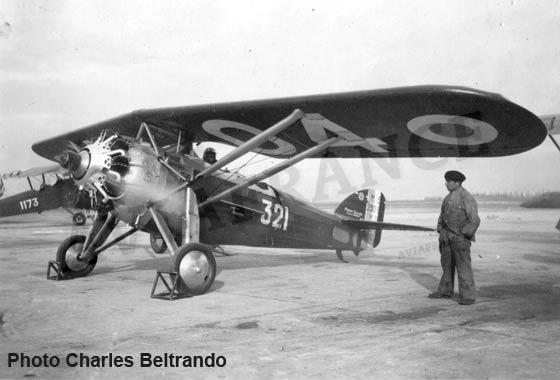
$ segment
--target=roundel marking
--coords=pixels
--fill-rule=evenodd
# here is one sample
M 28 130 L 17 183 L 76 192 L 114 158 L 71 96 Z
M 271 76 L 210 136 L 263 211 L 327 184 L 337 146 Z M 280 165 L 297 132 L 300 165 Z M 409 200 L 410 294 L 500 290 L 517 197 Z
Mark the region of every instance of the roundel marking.
M 498 134 L 497 130 L 491 125 L 485 122 L 475 119 L 461 116 L 447 115 L 425 115 L 411 119 L 407 124 L 408 129 L 413 133 L 423 138 L 440 143 L 454 145 L 478 145 L 491 142 L 497 138 Z
M 215 119 L 217 120 L 211 120 L 205 121 L 202 125 L 203 129 L 208 133 L 216 137 L 233 144 L 234 145 L 239 146 L 246 142 L 224 132 L 223 129 L 235 129 L 243 131 L 256 136 L 263 131 L 256 128 L 245 124 L 232 121 Z M 277 146 L 275 149 L 261 149 L 258 153 L 275 156 L 290 156 L 296 152 L 296 148 L 290 143 L 285 141 L 278 137 L 271 137 L 266 141 Z

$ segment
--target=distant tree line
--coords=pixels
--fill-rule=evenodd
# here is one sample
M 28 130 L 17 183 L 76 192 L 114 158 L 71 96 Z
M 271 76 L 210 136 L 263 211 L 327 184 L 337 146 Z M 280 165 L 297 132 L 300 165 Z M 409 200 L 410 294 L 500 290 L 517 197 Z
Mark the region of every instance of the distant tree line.
M 485 193 L 487 192 L 479 193 L 472 193 L 476 200 L 481 201 L 496 201 L 507 202 L 505 201 L 514 202 L 522 202 L 534 197 L 538 196 L 551 191 L 539 190 L 534 191 L 527 191 L 523 192 L 521 191 L 499 192 Z M 444 197 L 425 197 L 424 200 L 427 201 L 441 201 Z

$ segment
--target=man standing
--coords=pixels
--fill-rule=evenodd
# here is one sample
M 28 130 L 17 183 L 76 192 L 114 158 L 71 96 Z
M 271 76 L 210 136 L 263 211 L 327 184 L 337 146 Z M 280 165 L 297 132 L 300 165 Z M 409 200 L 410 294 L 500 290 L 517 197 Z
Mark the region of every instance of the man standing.
M 437 227 L 439 235 L 439 246 L 441 257 L 441 264 L 443 272 L 437 291 L 429 295 L 430 298 L 451 298 L 454 290 L 455 267 L 457 271 L 459 284 L 459 305 L 470 305 L 475 302 L 476 290 L 471 264 L 470 250 L 471 242 L 475 241 L 475 233 L 480 223 L 480 219 L 478 215 L 477 204 L 473 196 L 461 186 L 466 177 L 458 171 L 447 171 L 445 175 L 445 185 L 449 192 L 443 201 Z

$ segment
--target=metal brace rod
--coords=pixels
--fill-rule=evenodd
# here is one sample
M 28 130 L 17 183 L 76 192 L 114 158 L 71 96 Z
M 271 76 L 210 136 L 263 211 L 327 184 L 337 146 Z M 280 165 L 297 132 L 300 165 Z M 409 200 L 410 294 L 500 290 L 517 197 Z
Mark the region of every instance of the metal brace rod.
M 179 130 L 177 144 L 176 149 L 176 153 L 179 153 L 180 143 L 182 140 L 182 130 Z
M 84 244 L 85 249 L 83 251 L 78 257 L 78 259 L 90 258 L 92 253 L 92 247 L 98 242 L 102 235 L 108 227 L 113 221 L 116 217 L 111 213 L 109 213 L 109 214 L 103 225 L 96 234 L 92 241 L 88 244 Z M 87 240 L 90 240 L 86 238 L 86 243 L 88 243 Z M 90 237 L 89 234 L 88 237 Z
M 158 157 L 160 156 L 159 150 L 152 133 L 151 130 L 148 125 L 144 122 L 141 124 L 141 128 L 143 126 L 147 133 L 151 143 Z
M 139 136 L 144 129 L 147 133 L 151 143 L 156 153 L 158 161 L 162 164 L 174 174 L 179 180 L 185 181 L 186 179 L 166 162 L 160 154 L 159 149 L 156 143 L 150 128 L 148 124 L 142 121 L 140 129 Z M 181 131 L 179 131 L 179 139 L 181 139 Z M 178 143 L 179 145 L 179 140 Z
M 140 127 L 137 134 L 136 139 L 140 140 L 139 139 L 141 138 L 144 128 L 146 124 L 145 123 L 141 123 Z
M 158 156 L 158 161 L 162 164 L 176 176 L 176 178 L 180 179 L 182 181 L 186 181 L 186 178 L 183 176 L 172 167 L 162 158 Z
M 257 135 L 225 156 L 214 164 L 199 173 L 195 179 L 205 175 L 207 175 L 219 169 L 228 163 L 238 158 L 255 147 L 261 144 L 268 139 L 271 135 L 279 133 L 282 130 L 286 128 L 298 120 L 305 116 L 304 112 L 296 108 L 290 115 L 273 126 L 262 132 Z M 184 189 L 192 184 L 192 181 L 185 181 L 184 183 L 167 193 L 165 195 L 154 202 L 159 202 Z
M 133 228 L 128 231 L 120 236 L 114 239 L 110 242 L 97 249 L 94 253 L 97 255 L 114 245 L 126 238 L 134 233 L 139 230 L 137 228 Z
M 324 150 L 335 143 L 336 143 L 343 139 L 342 137 L 333 137 L 333 138 L 326 140 L 319 144 L 299 154 L 276 165 L 262 172 L 249 178 L 243 182 L 236 185 L 212 197 L 201 203 L 199 207 L 201 208 L 210 203 L 215 202 L 238 190 L 249 186 L 273 175 L 320 151 Z
M 91 235 L 93 234 L 93 229 L 94 229 L 96 225 L 95 223 L 97 219 L 99 216 L 99 212 L 98 210 L 94 219 L 94 223 L 86 237 L 86 239 L 82 248 L 82 252 L 79 254 L 83 255 L 84 253 L 91 244 L 91 240 L 95 237 L 96 238 L 100 231 L 104 229 L 105 225 L 106 220 L 107 222 L 108 216 L 107 218 L 102 226 L 97 232 L 95 236 Z M 111 213 L 107 213 L 108 215 Z
M 166 222 L 159 212 L 152 207 L 148 207 L 154 221 L 162 237 L 167 245 L 171 251 L 174 256 L 178 250 L 178 247 L 168 226 Z
M 244 143 L 207 168 L 201 171 L 196 177 L 197 178 L 203 177 L 216 171 L 260 145 L 266 141 L 272 136 L 277 134 L 305 116 L 305 113 L 298 109 L 296 109 L 287 117 Z
M 182 244 L 199 241 L 199 219 L 198 210 L 197 199 L 195 194 L 191 188 L 190 188 L 185 191 L 185 217 L 183 223 L 183 233 Z
M 558 150 L 560 151 L 560 146 L 553 136 L 549 134 L 550 135 L 548 135 L 551 140 Z

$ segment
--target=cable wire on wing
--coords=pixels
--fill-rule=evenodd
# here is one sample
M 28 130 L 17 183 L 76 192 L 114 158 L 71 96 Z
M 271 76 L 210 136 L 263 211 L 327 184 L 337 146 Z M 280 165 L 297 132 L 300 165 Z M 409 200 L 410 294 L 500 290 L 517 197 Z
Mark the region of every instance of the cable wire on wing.
M 233 168 L 232 170 L 238 170 L 263 162 L 267 160 L 272 160 L 272 158 L 268 157 L 266 157 L 254 162 L 253 162 L 249 164 L 248 162 L 245 164 L 241 165 L 238 167 Z
M 306 150 L 310 148 L 312 146 L 308 145 L 307 145 L 296 139 L 288 134 L 286 134 L 284 130 L 278 134 L 279 135 L 274 137 L 274 139 L 279 139 L 277 138 L 282 137 L 284 140 L 288 140 L 296 145 L 298 145 L 303 149 L 301 150 Z M 255 162 L 251 163 L 251 165 L 255 165 L 266 160 L 272 159 L 270 157 L 266 157 L 262 159 Z M 245 167 L 248 167 L 251 160 L 248 161 L 248 162 L 241 166 L 237 168 L 232 169 L 234 170 L 239 170 Z M 261 148 L 261 153 L 262 151 L 265 148 Z M 274 140 L 271 141 L 274 142 Z
M 254 155 L 245 163 L 233 171 L 231 175 L 229 176 L 217 186 L 209 193 L 209 197 L 214 194 L 224 186 L 226 181 L 236 174 L 241 170 L 249 165 L 250 163 L 256 156 L 258 154 L 264 150 L 262 147 L 259 152 L 254 152 Z M 312 146 L 305 144 L 291 136 L 283 131 L 278 134 L 268 141 L 273 143 L 281 137 L 285 140 L 287 140 L 296 145 L 300 146 L 304 150 L 308 149 Z M 252 163 L 255 164 L 265 160 L 269 158 L 265 158 L 256 162 Z
M 226 178 L 222 180 L 223 181 L 208 193 L 208 197 L 210 197 L 215 194 L 216 194 L 217 191 L 222 189 L 225 185 L 227 180 L 228 180 L 234 175 L 239 173 L 239 171 L 248 166 L 251 161 L 259 154 L 265 149 L 261 148 L 259 152 L 253 152 L 253 156 L 242 165 L 232 171 L 230 175 Z M 273 142 L 278 138 L 276 135 L 274 138 L 269 141 Z M 254 164 L 262 161 L 263 160 L 252 163 Z M 269 159 L 267 158 L 266 158 L 262 160 Z

